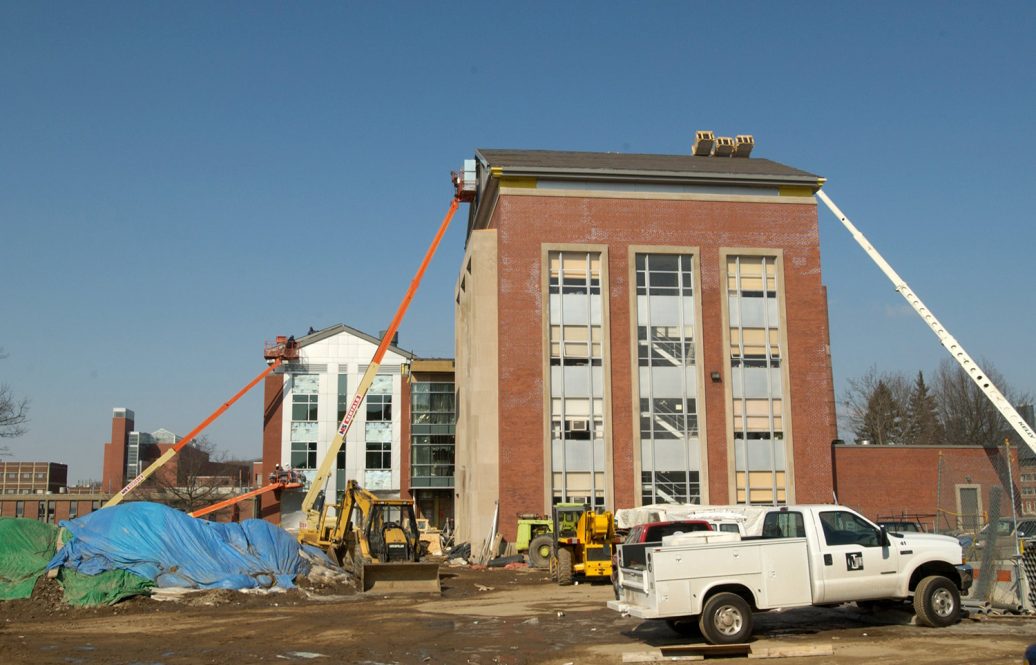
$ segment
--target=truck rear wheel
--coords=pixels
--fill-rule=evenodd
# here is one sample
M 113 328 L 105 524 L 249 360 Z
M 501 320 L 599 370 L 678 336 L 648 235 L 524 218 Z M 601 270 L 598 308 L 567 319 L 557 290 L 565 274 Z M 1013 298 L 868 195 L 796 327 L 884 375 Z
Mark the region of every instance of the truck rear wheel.
M 537 536 L 532 540 L 529 546 L 528 552 L 529 564 L 531 568 L 549 568 L 551 555 L 553 547 L 553 537 L 548 534 Z
M 557 573 L 557 581 L 560 586 L 572 585 L 574 573 L 573 568 L 573 554 L 571 549 L 566 547 L 559 547 L 557 551 L 557 560 L 558 564 Z
M 957 623 L 960 618 L 960 599 L 959 592 L 955 583 L 946 577 L 934 575 L 922 579 L 916 588 L 914 598 L 914 608 L 919 623 L 931 627 L 944 627 Z
M 732 644 L 744 642 L 752 632 L 753 619 L 751 609 L 746 601 L 736 594 L 727 592 L 720 592 L 709 598 L 705 603 L 699 623 L 702 634 L 710 644 Z

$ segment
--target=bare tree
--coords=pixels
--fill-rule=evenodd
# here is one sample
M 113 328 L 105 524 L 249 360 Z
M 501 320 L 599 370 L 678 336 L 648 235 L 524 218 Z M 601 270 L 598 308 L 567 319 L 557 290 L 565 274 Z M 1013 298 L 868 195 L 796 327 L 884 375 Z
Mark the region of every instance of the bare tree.
M 939 415 L 945 431 L 945 443 L 952 445 L 970 445 L 997 446 L 1014 431 L 990 400 L 959 365 L 949 359 L 944 359 L 937 369 L 934 386 Z M 997 386 L 1010 403 L 1015 404 L 1028 402 L 1032 398 L 1026 393 L 1019 393 L 1009 386 L 1003 376 L 984 358 L 979 364 L 985 369 L 987 377 Z
M 906 412 L 911 390 L 910 383 L 903 374 L 889 371 L 879 372 L 875 366 L 871 366 L 863 376 L 848 381 L 848 386 L 840 402 L 842 426 L 843 431 L 852 432 L 857 441 L 867 439 L 877 443 L 900 443 L 898 429 L 902 424 L 903 416 Z M 882 395 L 875 400 L 880 385 Z M 874 438 L 877 432 L 881 434 L 879 439 Z
M 189 512 L 213 503 L 222 497 L 228 485 L 226 469 L 230 465 L 224 462 L 225 455 L 208 437 L 203 435 L 183 448 L 174 459 L 176 464 L 170 464 L 158 470 L 152 477 L 149 499 L 161 503 Z
M 27 432 L 24 426 L 28 421 L 28 410 L 29 402 L 27 398 L 17 398 L 7 384 L 0 384 L 0 438 L 14 438 Z M 0 455 L 8 453 L 7 447 L 0 447 Z M 0 359 L 5 359 L 7 355 L 0 347 Z

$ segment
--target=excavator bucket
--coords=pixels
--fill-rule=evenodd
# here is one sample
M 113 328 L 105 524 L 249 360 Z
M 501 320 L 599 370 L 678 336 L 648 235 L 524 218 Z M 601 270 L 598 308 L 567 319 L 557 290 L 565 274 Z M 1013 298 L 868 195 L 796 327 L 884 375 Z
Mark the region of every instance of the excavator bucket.
M 405 562 L 403 563 L 367 563 L 362 565 L 362 588 L 364 592 L 383 593 L 441 593 L 441 589 L 438 571 L 439 563 L 421 563 Z

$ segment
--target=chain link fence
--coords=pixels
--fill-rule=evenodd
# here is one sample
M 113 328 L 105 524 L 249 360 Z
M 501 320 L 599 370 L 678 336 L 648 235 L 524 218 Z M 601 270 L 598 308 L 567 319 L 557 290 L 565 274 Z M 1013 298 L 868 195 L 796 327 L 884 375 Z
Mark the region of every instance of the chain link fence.
M 979 458 L 940 453 L 938 461 L 935 532 L 957 536 L 963 547 L 965 560 L 974 567 L 975 581 L 965 601 L 973 607 L 1018 611 L 1036 611 L 1035 583 L 1036 579 L 1036 540 L 1024 537 L 1036 535 L 1036 518 L 1022 515 L 1018 484 L 1019 473 L 1016 449 L 1005 446 L 982 448 L 986 464 Z

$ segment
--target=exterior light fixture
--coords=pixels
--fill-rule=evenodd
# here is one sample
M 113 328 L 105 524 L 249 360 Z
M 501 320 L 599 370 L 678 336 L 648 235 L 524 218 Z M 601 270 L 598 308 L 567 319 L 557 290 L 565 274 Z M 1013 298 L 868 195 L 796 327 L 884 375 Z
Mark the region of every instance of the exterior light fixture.
M 712 381 L 717 383 L 721 381 L 721 376 L 720 372 L 716 371 L 713 371 L 710 373 L 710 377 Z

